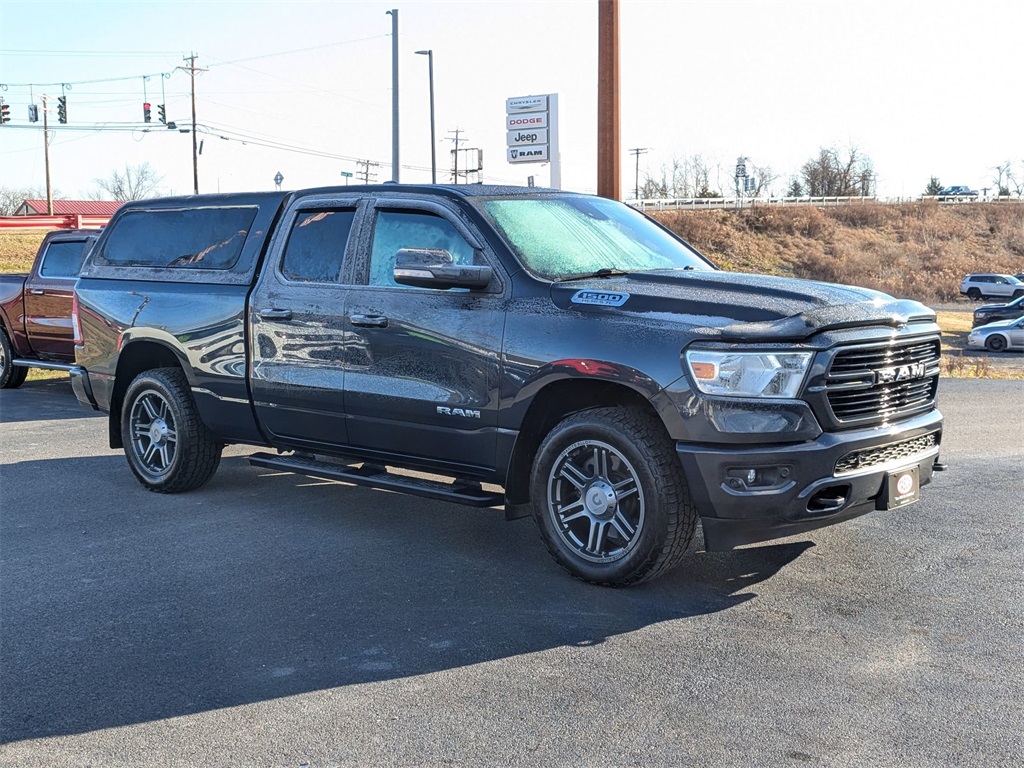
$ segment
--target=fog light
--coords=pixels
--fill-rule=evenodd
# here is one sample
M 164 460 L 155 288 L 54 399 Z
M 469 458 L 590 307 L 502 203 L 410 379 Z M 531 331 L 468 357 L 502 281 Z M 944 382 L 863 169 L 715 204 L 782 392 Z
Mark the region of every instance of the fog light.
M 792 471 L 790 466 L 770 466 L 754 468 L 735 468 L 727 470 L 725 480 L 725 485 L 734 490 L 775 490 L 788 484 Z

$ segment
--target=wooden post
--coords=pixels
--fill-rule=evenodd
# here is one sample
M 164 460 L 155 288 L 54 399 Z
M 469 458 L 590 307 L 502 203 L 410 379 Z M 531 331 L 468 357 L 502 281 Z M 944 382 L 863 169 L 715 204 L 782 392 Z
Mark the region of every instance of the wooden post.
M 598 0 L 599 9 L 598 138 L 598 162 L 597 189 L 598 195 L 615 200 L 621 200 L 619 74 L 618 16 L 618 0 Z

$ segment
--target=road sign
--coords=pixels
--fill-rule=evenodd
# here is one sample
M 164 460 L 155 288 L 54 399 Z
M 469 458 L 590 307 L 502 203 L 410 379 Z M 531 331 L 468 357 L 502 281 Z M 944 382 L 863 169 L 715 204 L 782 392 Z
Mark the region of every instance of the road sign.
M 348 178 L 353 177 L 353 173 L 352 172 L 348 172 L 342 171 L 340 176 Z

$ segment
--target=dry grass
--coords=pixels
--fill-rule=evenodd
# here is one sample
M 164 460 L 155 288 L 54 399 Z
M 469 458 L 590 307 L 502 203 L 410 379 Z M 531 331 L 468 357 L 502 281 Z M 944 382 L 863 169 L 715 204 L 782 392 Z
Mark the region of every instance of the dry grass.
M 30 271 L 38 248 L 47 232 L 42 230 L 31 230 L 27 231 L 0 231 L 0 272 L 26 273 Z
M 1013 274 L 1024 271 L 1024 204 L 996 204 L 942 205 L 929 201 L 920 203 L 851 205 L 832 208 L 762 206 L 739 210 L 655 212 L 654 216 L 727 269 L 762 272 L 876 288 L 901 298 L 914 298 L 929 304 L 959 300 L 959 283 L 967 273 L 993 271 Z
M 966 273 L 988 271 L 1016 273 L 1024 270 L 1024 205 L 1002 204 L 941 205 L 926 202 L 897 205 L 863 205 L 822 209 L 808 206 L 782 208 L 763 206 L 738 211 L 726 210 L 656 212 L 655 217 L 728 269 L 817 279 L 875 288 L 900 297 L 914 298 L 932 304 L 959 299 L 959 282 Z M 949 376 L 1011 378 L 1024 378 L 1024 355 L 992 356 L 965 351 L 966 338 L 971 326 L 971 308 L 938 312 L 943 341 L 943 374 Z M 0 272 L 29 272 L 44 231 L 0 232 Z M 62 377 L 65 372 L 31 371 L 29 380 Z

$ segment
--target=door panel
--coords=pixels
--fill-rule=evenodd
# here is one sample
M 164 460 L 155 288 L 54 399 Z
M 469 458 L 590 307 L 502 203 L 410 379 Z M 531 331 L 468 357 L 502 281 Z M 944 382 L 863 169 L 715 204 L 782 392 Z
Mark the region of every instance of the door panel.
M 393 279 L 394 254 L 401 248 L 446 249 L 457 263 L 490 263 L 449 218 L 434 212 L 396 208 L 379 209 L 374 221 L 372 244 L 365 266 L 366 286 L 351 288 L 345 308 L 352 334 L 359 340 L 351 348 L 345 381 L 350 444 L 359 448 L 482 468 L 493 468 L 495 461 L 500 353 L 505 314 L 502 294 L 479 291 L 426 289 L 400 286 Z
M 74 359 L 73 331 L 71 316 L 74 288 L 81 266 L 87 240 L 55 240 L 49 243 L 36 268 L 27 280 L 24 299 L 25 309 L 25 327 L 30 346 L 39 357 L 59 361 L 70 361 Z
M 282 225 L 288 233 L 286 243 L 275 243 L 250 305 L 251 351 L 251 384 L 256 412 L 262 427 L 278 443 L 308 448 L 343 445 L 348 441 L 345 417 L 345 362 L 352 336 L 344 310 L 346 291 L 343 270 L 346 251 L 356 219 L 355 200 L 345 205 L 294 210 Z

